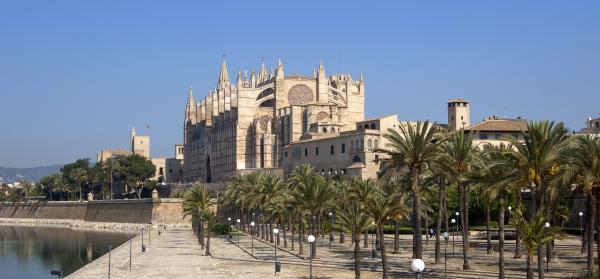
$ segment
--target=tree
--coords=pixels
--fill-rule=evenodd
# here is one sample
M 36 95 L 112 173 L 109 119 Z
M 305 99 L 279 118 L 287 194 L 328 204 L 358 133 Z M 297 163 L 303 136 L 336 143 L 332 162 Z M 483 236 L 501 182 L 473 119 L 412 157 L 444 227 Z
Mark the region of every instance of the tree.
M 365 206 L 366 211 L 376 224 L 380 242 L 380 247 L 383 272 L 383 278 L 388 279 L 388 269 L 386 249 L 384 237 L 384 230 L 385 222 L 394 217 L 407 214 L 408 208 L 403 204 L 398 202 L 396 195 L 390 193 L 386 193 L 381 190 L 376 190 L 369 198 Z
M 71 188 L 64 176 L 65 175 L 59 174 L 55 174 L 53 187 L 53 191 L 59 193 L 59 201 L 63 201 L 61 200 L 66 192 L 68 198 L 68 194 L 71 190 Z
M 212 203 L 207 190 L 203 185 L 197 183 L 185 194 L 183 203 L 182 204 L 184 217 L 187 216 L 191 216 L 193 222 L 195 222 L 197 227 L 196 232 L 199 239 L 200 244 L 204 249 L 204 223 L 205 211 L 211 211 L 210 207 Z
M 156 167 L 152 163 L 150 160 L 140 155 L 134 154 L 135 155 L 130 155 L 119 160 L 119 175 L 132 189 L 136 191 L 138 198 L 141 198 L 140 192 L 139 190 L 143 187 L 143 183 L 154 176 L 156 171 Z
M 360 202 L 361 206 L 365 208 L 376 189 L 373 182 L 369 179 L 364 181 L 356 178 L 351 181 L 350 187 L 348 192 L 350 197 Z M 365 233 L 363 240 L 363 248 L 368 248 L 368 232 Z
M 460 202 L 459 205 L 462 230 L 463 254 L 463 270 L 470 269 L 468 256 L 469 244 L 469 206 L 468 202 L 470 193 L 469 188 L 470 181 L 466 178 L 473 162 L 476 158 L 477 150 L 474 146 L 471 137 L 465 134 L 464 130 L 461 129 L 450 136 L 447 142 L 443 146 L 444 151 L 443 164 L 454 173 L 452 176 L 458 186 Z
M 534 252 L 550 241 L 558 238 L 560 231 L 558 227 L 546 227 L 547 218 L 542 211 L 538 211 L 528 222 L 524 217 L 520 209 L 518 209 L 513 213 L 512 224 L 518 229 L 519 229 L 522 235 L 522 240 L 527 250 L 527 279 L 533 279 L 533 270 L 532 265 Z M 543 272 L 543 262 L 538 262 L 538 272 Z
M 211 255 L 210 248 L 210 242 L 211 234 L 213 227 L 213 225 L 217 223 L 218 222 L 216 214 L 211 210 L 209 209 L 204 209 L 206 210 L 202 210 L 201 215 L 202 220 L 207 223 L 207 238 L 206 243 L 205 256 L 207 256 Z
M 83 201 L 83 192 L 82 194 L 83 185 L 86 184 L 89 178 L 88 173 L 88 171 L 82 168 L 74 168 L 70 173 L 70 177 L 79 188 L 79 201 Z
M 344 210 L 340 212 L 338 217 L 343 225 L 350 230 L 351 236 L 354 243 L 354 251 L 355 279 L 361 279 L 360 256 L 360 238 L 362 233 L 368 229 L 371 223 L 371 219 L 362 209 L 360 204 L 356 201 L 354 201 L 347 205 Z
M 377 149 L 377 152 L 381 152 L 386 155 L 389 166 L 386 171 L 399 171 L 405 168 L 408 172 L 411 180 L 411 191 L 413 199 L 413 237 L 415 244 L 413 248 L 413 252 L 417 258 L 422 258 L 421 203 L 421 197 L 419 180 L 429 164 L 437 158 L 440 151 L 440 144 L 443 142 L 438 134 L 439 128 L 434 124 L 427 122 L 418 122 L 413 128 L 413 125 L 400 125 L 401 134 L 393 129 L 388 129 L 388 132 L 384 136 L 388 141 L 384 149 Z

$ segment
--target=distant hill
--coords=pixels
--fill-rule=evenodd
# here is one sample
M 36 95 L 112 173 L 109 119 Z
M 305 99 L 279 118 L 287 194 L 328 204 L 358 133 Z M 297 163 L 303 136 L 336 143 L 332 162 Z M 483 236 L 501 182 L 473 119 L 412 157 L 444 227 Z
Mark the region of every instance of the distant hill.
M 23 179 L 27 179 L 33 181 L 37 181 L 44 176 L 60 172 L 60 168 L 64 165 L 53 165 L 51 166 L 36 167 L 26 168 L 20 168 L 0 167 L 0 180 L 9 183 Z

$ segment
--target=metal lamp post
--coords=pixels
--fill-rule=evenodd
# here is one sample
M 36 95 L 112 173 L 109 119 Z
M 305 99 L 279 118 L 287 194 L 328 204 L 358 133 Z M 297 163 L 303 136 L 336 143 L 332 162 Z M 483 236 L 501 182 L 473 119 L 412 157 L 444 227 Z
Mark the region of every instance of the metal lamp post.
M 333 231 L 333 214 L 334 213 L 330 212 L 328 214 L 330 218 L 330 227 L 329 244 L 329 249 L 333 248 L 332 247 L 332 241 L 334 240 Z
M 240 233 L 239 228 L 241 220 L 239 219 L 236 220 L 237 224 L 237 244 L 239 248 L 240 242 Z
M 275 274 L 280 271 L 280 266 L 278 262 L 277 261 L 277 246 L 275 243 L 274 247 L 274 251 L 275 259 L 274 257 L 275 270 Z M 275 229 L 274 227 L 273 232 L 277 238 L 279 231 L 276 227 Z
M 585 249 L 584 247 L 584 243 L 583 226 L 583 212 L 580 211 L 578 214 L 578 215 L 580 219 L 580 226 L 581 244 L 582 246 L 581 253 L 583 253 Z
M 455 214 L 457 222 L 457 232 L 458 232 L 460 224 L 460 220 L 459 215 L 461 214 L 457 211 L 456 213 L 455 211 Z
M 231 232 L 232 228 L 231 227 L 231 217 L 229 217 L 227 218 L 228 222 L 228 240 L 231 241 L 231 236 L 232 238 Z
M 453 234 L 452 237 L 452 254 L 454 257 L 455 249 L 455 234 Z M 456 221 L 455 219 L 451 219 L 451 224 L 452 222 L 453 226 L 455 225 Z
M 443 235 L 443 237 L 445 241 L 445 248 L 444 253 L 445 257 L 444 266 L 444 278 L 447 278 L 447 250 L 449 237 L 449 233 L 448 232 L 444 232 Z
M 110 245 L 108 245 L 108 251 L 109 249 L 108 254 L 108 279 L 112 278 L 111 277 L 111 256 L 112 246 Z
M 371 235 L 371 241 L 372 255 L 372 259 L 371 259 L 373 262 L 375 255 L 376 257 L 376 250 L 374 244 L 374 240 L 373 235 L 374 237 L 374 232 L 372 232 Z M 373 231 L 375 224 L 375 222 L 372 222 L 371 227 Z
M 310 277 L 308 278 L 312 279 L 312 253 L 313 247 L 312 247 L 315 241 L 315 237 L 313 235 L 309 235 L 307 238 L 308 241 L 310 246 L 310 255 L 309 260 L 310 258 L 309 267 Z
M 549 271 L 549 260 L 550 260 L 548 256 L 545 257 L 546 261 L 546 273 L 550 272 Z M 544 226 L 548 229 L 550 228 L 550 223 L 548 222 L 546 222 Z
M 253 248 L 254 230 L 255 223 L 253 220 L 250 224 L 251 228 L 251 234 L 252 240 L 251 253 L 253 256 Z
M 424 271 L 425 267 L 425 263 L 420 259 L 416 259 L 411 262 L 411 270 L 416 273 L 416 278 L 419 279 L 421 278 L 421 273 Z

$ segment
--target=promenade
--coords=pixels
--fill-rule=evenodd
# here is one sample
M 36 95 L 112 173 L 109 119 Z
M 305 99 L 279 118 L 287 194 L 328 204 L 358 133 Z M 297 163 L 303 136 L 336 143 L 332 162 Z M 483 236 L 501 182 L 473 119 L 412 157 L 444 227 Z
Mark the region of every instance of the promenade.
M 141 236 L 139 235 L 132 240 L 132 263 L 129 271 L 129 242 L 113 250 L 111 254 L 111 278 L 134 278 L 138 279 L 151 278 L 309 278 L 309 260 L 286 249 L 277 249 L 277 256 L 282 265 L 282 271 L 275 276 L 274 271 L 274 257 L 275 247 L 270 243 L 255 238 L 252 246 L 252 237 L 245 235 L 241 236 L 239 242 L 235 234 L 231 242 L 222 237 L 211 238 L 212 257 L 206 256 L 189 229 L 168 229 L 159 236 L 154 229 L 149 241 L 148 234 L 143 235 L 147 249 L 146 253 L 141 253 Z M 341 245 L 337 240 L 330 251 L 328 240 L 318 237 L 318 258 L 313 260 L 313 278 L 354 278 L 352 249 L 349 242 Z M 472 256 L 471 263 L 474 269 L 469 271 L 461 271 L 460 244 L 455 246 L 456 256 L 448 259 L 448 278 L 497 278 L 497 254 L 485 255 L 485 242 L 477 239 L 471 253 L 477 253 Z M 550 272 L 546 274 L 547 278 L 566 278 L 585 267 L 585 255 L 579 254 L 576 237 L 559 242 L 557 247 L 560 251 L 559 262 L 550 262 Z M 389 254 L 391 278 L 410 278 L 414 276 L 409 270 L 410 260 L 409 248 L 410 236 L 403 236 L 401 250 L 402 254 Z M 83 278 L 90 279 L 108 278 L 108 255 L 104 255 L 66 278 L 72 279 Z M 362 278 L 381 278 L 381 263 L 379 257 L 371 260 L 370 247 L 361 251 L 362 265 Z M 507 278 L 524 278 L 525 259 L 512 259 L 513 243 L 508 243 L 506 252 Z M 432 238 L 426 248 L 426 270 L 422 278 L 443 278 L 444 274 L 443 258 L 441 264 L 433 265 L 433 242 Z M 394 239 L 387 238 L 386 242 L 391 249 Z M 308 254 L 308 245 L 304 245 L 305 254 Z M 448 252 L 452 252 L 450 244 Z M 288 248 L 291 243 L 288 239 Z

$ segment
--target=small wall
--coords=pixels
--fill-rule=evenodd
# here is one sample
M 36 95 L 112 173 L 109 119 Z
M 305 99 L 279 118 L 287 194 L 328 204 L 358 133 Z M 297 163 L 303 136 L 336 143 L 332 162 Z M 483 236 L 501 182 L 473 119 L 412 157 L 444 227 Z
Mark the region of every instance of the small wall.
M 140 199 L 138 200 L 116 200 L 82 201 L 57 202 L 11 203 L 0 203 L 0 218 L 43 219 L 65 219 L 89 222 L 97 222 L 155 224 L 161 223 L 166 224 L 187 224 L 191 222 L 189 217 L 184 219 L 181 205 L 182 199 L 166 199 L 154 201 L 150 199 Z

